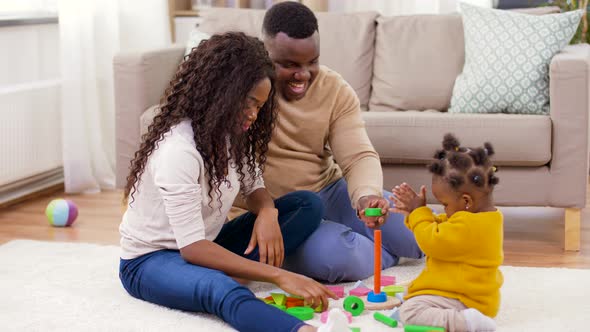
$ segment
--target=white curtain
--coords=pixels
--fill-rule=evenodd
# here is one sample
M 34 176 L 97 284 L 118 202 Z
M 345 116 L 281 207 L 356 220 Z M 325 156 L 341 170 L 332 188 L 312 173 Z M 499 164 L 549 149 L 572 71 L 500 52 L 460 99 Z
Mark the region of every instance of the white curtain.
M 329 0 L 329 11 L 336 12 L 371 11 L 376 11 L 385 16 L 421 14 L 440 14 L 451 13 L 457 11 L 459 2 L 464 2 L 486 7 L 492 7 L 493 0 L 366 0 L 362 1 L 356 0 Z
M 115 187 L 115 167 L 114 94 L 112 64 L 113 57 L 117 52 L 162 47 L 171 44 L 168 14 L 168 5 L 166 0 L 58 0 L 62 84 L 61 95 L 63 156 L 66 192 L 94 192 Z

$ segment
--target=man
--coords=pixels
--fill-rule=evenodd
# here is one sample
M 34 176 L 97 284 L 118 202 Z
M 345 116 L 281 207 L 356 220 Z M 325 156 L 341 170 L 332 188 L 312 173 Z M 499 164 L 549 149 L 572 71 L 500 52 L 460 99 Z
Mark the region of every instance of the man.
M 311 10 L 298 2 L 285 2 L 274 5 L 266 12 L 263 25 L 263 38 L 267 49 L 276 67 L 279 111 L 279 119 L 269 147 L 264 175 L 265 185 L 274 198 L 296 190 L 310 190 L 318 193 L 325 205 L 324 221 L 295 254 L 287 258 L 285 268 L 304 274 L 313 278 L 333 282 L 363 279 L 373 274 L 373 228 L 381 228 L 383 236 L 382 269 L 396 265 L 400 257 L 423 257 L 413 235 L 405 226 L 401 215 L 387 215 L 389 193 L 384 194 L 382 172 L 379 158 L 368 137 L 362 120 L 359 101 L 354 91 L 340 75 L 319 64 L 319 35 L 317 19 Z M 377 218 L 364 216 L 363 210 L 370 207 L 381 208 L 385 216 Z

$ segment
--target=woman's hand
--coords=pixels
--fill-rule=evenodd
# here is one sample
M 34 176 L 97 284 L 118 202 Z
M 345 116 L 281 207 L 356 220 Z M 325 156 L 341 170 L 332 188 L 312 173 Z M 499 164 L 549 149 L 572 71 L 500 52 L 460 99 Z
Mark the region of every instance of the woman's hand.
M 386 221 L 389 207 L 390 205 L 388 201 L 384 198 L 374 195 L 368 195 L 360 198 L 357 205 L 358 207 L 358 215 L 359 219 L 364 222 L 367 227 L 371 228 L 375 228 L 381 225 Z M 381 210 L 382 216 L 378 217 L 369 217 L 365 215 L 365 208 L 380 208 Z
M 282 272 L 275 282 L 278 287 L 291 294 L 303 297 L 305 306 L 306 304 L 314 308 L 318 307 L 320 304 L 325 310 L 329 305 L 328 297 L 336 300 L 339 298 L 335 294 L 323 285 L 308 277 L 284 270 Z
M 402 183 L 401 185 L 397 186 L 392 189 L 392 196 L 389 197 L 394 202 L 394 207 L 390 209 L 390 212 L 403 213 L 401 214 L 407 215 L 417 208 L 424 206 L 426 206 L 426 186 L 421 186 L 420 190 L 420 194 L 418 194 L 406 183 Z
M 244 253 L 246 255 L 250 254 L 256 247 L 258 244 L 260 258 L 260 262 L 278 267 L 282 266 L 284 259 L 284 245 L 281 230 L 278 221 L 278 210 L 275 208 L 261 208 L 255 221 L 252 234 L 249 245 Z

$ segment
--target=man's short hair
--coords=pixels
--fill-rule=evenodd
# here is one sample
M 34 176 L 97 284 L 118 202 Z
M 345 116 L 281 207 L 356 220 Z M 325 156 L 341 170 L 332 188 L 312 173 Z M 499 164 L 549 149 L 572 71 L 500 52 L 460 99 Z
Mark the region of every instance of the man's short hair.
M 312 11 L 307 7 L 301 3 L 290 1 L 278 3 L 274 5 L 266 12 L 263 23 L 263 34 L 273 38 L 280 32 L 287 34 L 290 38 L 303 39 L 307 38 L 313 35 L 318 29 L 317 19 Z

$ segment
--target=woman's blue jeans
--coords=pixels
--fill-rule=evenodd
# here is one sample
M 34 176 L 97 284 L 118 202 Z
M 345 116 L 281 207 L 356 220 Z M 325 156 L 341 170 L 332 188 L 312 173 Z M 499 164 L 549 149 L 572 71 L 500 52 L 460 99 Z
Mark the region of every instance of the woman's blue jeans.
M 294 317 L 257 299 L 251 291 L 220 271 L 191 264 L 185 261 L 177 250 L 160 250 L 129 260 L 120 259 L 120 279 L 127 292 L 136 298 L 167 307 L 186 311 L 210 313 L 219 317 L 239 331 L 253 332 L 260 331 L 296 331 L 305 323 Z M 298 191 L 286 195 L 274 201 L 279 213 L 279 222 L 285 246 L 285 256 L 289 255 L 316 230 L 323 215 L 323 208 L 321 200 L 314 192 Z M 224 225 L 214 242 L 241 256 L 248 246 L 256 216 L 249 212 Z M 252 260 L 259 260 L 258 248 L 245 257 Z

